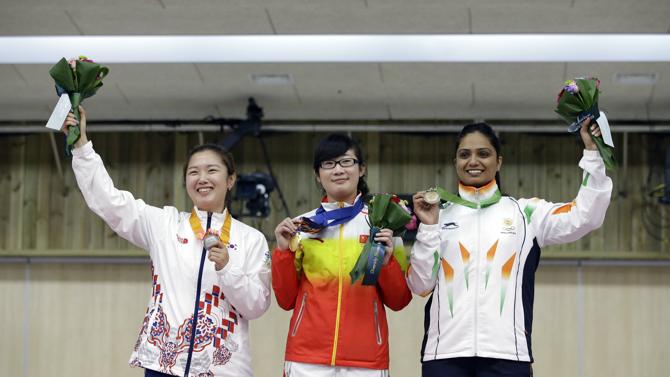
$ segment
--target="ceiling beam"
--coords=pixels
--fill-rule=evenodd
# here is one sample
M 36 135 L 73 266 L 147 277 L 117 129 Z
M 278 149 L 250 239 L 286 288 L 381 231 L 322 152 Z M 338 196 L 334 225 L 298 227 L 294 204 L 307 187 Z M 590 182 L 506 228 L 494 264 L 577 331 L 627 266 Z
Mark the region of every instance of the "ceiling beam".
M 366 119 L 356 120 L 302 120 L 298 121 L 282 120 L 264 120 L 261 129 L 267 132 L 387 132 L 410 133 L 457 133 L 466 124 L 481 120 L 466 119 L 436 120 L 408 119 L 388 120 Z M 205 120 L 112 120 L 89 122 L 87 131 L 91 133 L 100 132 L 230 132 L 229 119 L 222 118 L 222 122 L 215 119 Z M 556 121 L 524 119 L 520 120 L 508 119 L 487 119 L 486 121 L 499 132 L 514 133 L 567 133 L 567 125 Z M 670 133 L 670 120 L 642 121 L 628 120 L 615 121 L 610 120 L 612 133 Z M 32 121 L 0 121 L 0 134 L 24 134 L 53 132 L 44 126 L 44 120 Z

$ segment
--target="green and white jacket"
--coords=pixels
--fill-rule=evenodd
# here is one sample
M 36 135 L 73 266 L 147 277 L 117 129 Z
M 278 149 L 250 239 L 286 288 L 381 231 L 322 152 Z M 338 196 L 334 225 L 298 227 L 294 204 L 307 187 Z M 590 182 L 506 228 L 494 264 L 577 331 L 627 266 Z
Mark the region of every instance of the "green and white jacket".
M 433 225 L 421 224 L 410 257 L 411 265 L 407 274 L 409 287 L 416 295 L 431 296 L 426 305 L 425 333 L 421 351 L 423 361 L 460 357 L 483 357 L 532 362 L 531 338 L 535 272 L 538 266 L 541 247 L 575 241 L 602 225 L 611 196 L 612 180 L 606 176 L 604 163 L 597 151 L 585 150 L 579 165 L 584 171 L 582 184 L 575 200 L 569 203 L 552 203 L 537 198 L 519 199 L 501 195 L 495 180 L 480 189 L 459 185 L 459 193 L 464 202 L 459 204 L 447 202 L 441 211 L 438 223 Z

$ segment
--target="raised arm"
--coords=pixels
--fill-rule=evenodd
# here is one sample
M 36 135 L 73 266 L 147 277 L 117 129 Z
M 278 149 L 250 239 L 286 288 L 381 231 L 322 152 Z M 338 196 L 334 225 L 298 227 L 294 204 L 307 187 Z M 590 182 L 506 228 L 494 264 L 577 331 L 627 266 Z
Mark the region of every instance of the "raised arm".
M 538 199 L 524 200 L 520 201 L 530 226 L 534 228 L 540 246 L 571 242 L 602 226 L 610 200 L 613 185 L 611 179 L 607 176 L 604 163 L 598 152 L 595 144 L 588 133 L 589 129 L 596 136 L 600 135 L 600 131 L 596 125 L 590 125 L 586 122 L 582 125 L 581 134 L 585 147 L 579 166 L 583 169 L 582 181 L 577 195 L 573 202 L 565 203 L 553 203 Z
M 72 165 L 77 183 L 89 208 L 100 217 L 120 236 L 141 248 L 149 250 L 150 238 L 149 219 L 164 220 L 171 215 L 176 215 L 176 210 L 171 212 L 147 205 L 144 201 L 134 198 L 130 192 L 119 190 L 115 187 L 99 155 L 94 151 L 92 143 L 88 140 L 86 132 L 86 112 L 80 107 L 81 122 L 80 126 L 81 136 L 72 152 L 73 156 Z M 66 120 L 62 131 L 67 133 L 67 126 L 76 124 L 74 117 L 70 115 Z

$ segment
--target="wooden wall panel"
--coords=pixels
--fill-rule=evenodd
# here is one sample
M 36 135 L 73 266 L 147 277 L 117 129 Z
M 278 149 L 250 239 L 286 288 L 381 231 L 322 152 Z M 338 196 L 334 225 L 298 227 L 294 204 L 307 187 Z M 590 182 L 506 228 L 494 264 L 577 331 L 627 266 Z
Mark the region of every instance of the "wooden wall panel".
M 85 206 L 73 176 L 69 160 L 62 157 L 63 177 L 56 170 L 48 135 L 22 136 L 6 136 L 0 139 L 0 205 L 7 210 L 0 212 L 0 254 L 58 253 L 50 250 L 91 250 L 100 255 L 106 250 L 134 250 L 133 246 L 118 237 Z M 628 165 L 610 173 L 615 183 L 613 198 L 603 227 L 577 242 L 546 248 L 545 255 L 646 258 L 653 257 L 670 258 L 670 206 L 658 204 L 657 199 L 648 196 L 653 186 L 663 181 L 663 158 L 670 141 L 670 135 L 628 134 Z M 131 192 L 151 205 L 161 206 L 175 203 L 181 210 L 188 210 L 191 204 L 183 184 L 182 169 L 186 151 L 199 142 L 199 134 L 94 133 L 91 137 L 117 187 Z M 453 169 L 456 134 L 429 134 L 352 133 L 361 142 L 368 162 L 366 179 L 373 192 L 411 193 L 437 184 L 454 191 L 458 184 Z M 503 152 L 502 185 L 505 192 L 516 197 L 540 197 L 556 202 L 571 201 L 576 194 L 582 176 L 576 164 L 581 154 L 580 141 L 571 135 L 502 133 Z M 311 164 L 314 145 L 326 134 L 318 133 L 293 133 L 289 134 L 267 134 L 264 138 L 276 178 L 284 192 L 291 217 L 313 209 L 323 195 L 315 182 Z M 259 139 L 247 137 L 233 149 L 240 174 L 267 170 Z M 264 219 L 243 219 L 258 228 L 272 241 L 274 226 L 286 215 L 276 192 L 271 195 L 271 217 Z M 623 159 L 624 137 L 616 134 L 618 158 Z M 204 141 L 215 142 L 220 138 L 216 133 L 203 134 Z M 57 137 L 59 156 L 62 152 L 62 139 Z M 239 211 L 240 203 L 232 207 Z
M 31 276 L 29 318 L 30 327 L 29 354 L 30 376 L 45 376 L 54 374 L 72 376 L 143 376 L 142 370 L 129 368 L 127 364 L 141 324 L 150 292 L 150 270 L 148 265 L 72 265 L 45 264 L 31 266 Z
M 0 300 L 2 300 L 2 305 L 0 305 L 0 328 L 3 340 L 0 343 L 0 365 L 2 365 L 2 375 L 11 376 L 23 376 L 26 371 L 24 364 L 24 352 L 25 342 L 24 329 L 26 324 L 25 295 L 26 266 L 22 264 L 0 264 Z
M 663 375 L 667 373 L 666 361 L 667 351 L 670 347 L 670 327 L 667 322 L 670 317 L 670 275 L 667 268 L 595 267 L 584 268 L 584 320 L 585 324 L 584 343 L 584 376 L 605 375 L 614 377 L 635 375 L 644 376 Z
M 0 360 L 7 375 L 24 376 L 24 359 L 27 363 L 27 376 L 66 375 L 73 377 L 95 376 L 142 376 L 142 371 L 128 367 L 127 363 L 138 332 L 150 293 L 150 274 L 148 265 L 36 264 L 0 264 L 0 298 L 13 304 L 0 306 L 0 321 L 5 338 L 0 355 Z M 666 323 L 670 313 L 670 267 L 543 266 L 538 269 L 533 333 L 534 369 L 536 374 L 549 377 L 606 375 L 610 376 L 663 375 L 666 369 L 664 357 L 670 345 L 670 328 Z M 415 296 L 409 306 L 400 312 L 389 311 L 391 374 L 399 376 L 420 376 L 419 353 L 423 331 L 423 308 L 427 299 Z M 256 376 L 272 376 L 280 374 L 291 312 L 282 311 L 274 301 L 269 311 L 260 318 L 251 322 L 253 368 Z M 28 324 L 29 338 L 23 338 L 23 325 Z M 27 269 L 30 283 L 25 285 Z M 28 347 L 29 354 L 24 354 L 24 346 Z
M 576 268 L 561 266 L 541 266 L 537 271 L 532 336 L 532 348 L 535 361 L 533 369 L 536 376 L 584 376 L 579 372 L 582 359 L 580 343 L 584 337 L 580 332 L 579 318 L 580 314 L 578 277 Z

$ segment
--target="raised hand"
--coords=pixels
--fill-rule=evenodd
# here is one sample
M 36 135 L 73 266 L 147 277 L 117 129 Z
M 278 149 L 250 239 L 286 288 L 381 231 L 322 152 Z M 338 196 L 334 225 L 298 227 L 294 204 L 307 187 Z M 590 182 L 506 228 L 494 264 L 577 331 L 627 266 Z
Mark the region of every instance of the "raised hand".
M 74 145 L 75 149 L 87 143 L 88 141 L 86 131 L 86 113 L 83 107 L 79 105 L 80 117 L 81 121 L 79 124 L 71 111 L 67 117 L 62 126 L 61 131 L 66 135 L 68 134 L 70 126 L 74 126 L 79 125 L 80 131 L 80 137 Z
M 283 250 L 289 250 L 289 242 L 292 237 L 297 233 L 299 220 L 295 219 L 295 220 L 287 217 L 278 224 L 274 231 L 277 242 L 277 247 Z
M 599 127 L 597 123 L 592 121 L 589 117 L 582 122 L 580 130 L 580 135 L 584 144 L 586 150 L 597 150 L 597 146 L 590 135 L 591 133 L 595 137 L 601 136 L 601 132 Z
M 422 223 L 428 225 L 437 224 L 439 219 L 439 209 L 440 211 L 439 203 L 433 204 L 428 204 L 424 199 L 425 191 L 421 191 L 416 193 L 413 197 L 413 202 L 414 212 L 418 219 Z

